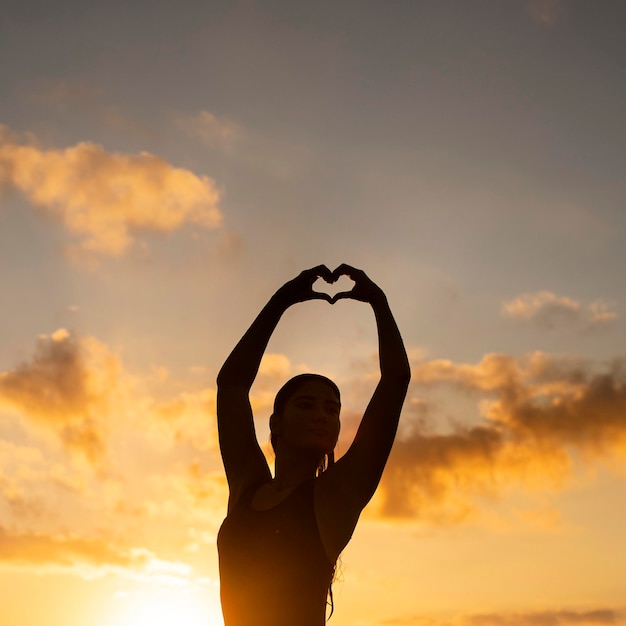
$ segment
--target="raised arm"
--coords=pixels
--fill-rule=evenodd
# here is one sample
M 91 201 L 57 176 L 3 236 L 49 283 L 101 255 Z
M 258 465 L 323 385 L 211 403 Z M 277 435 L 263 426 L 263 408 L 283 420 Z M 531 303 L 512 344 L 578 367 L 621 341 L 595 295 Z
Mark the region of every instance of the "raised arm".
M 324 512 L 334 511 L 334 522 L 329 518 L 329 530 L 328 540 L 338 554 L 348 541 L 361 512 L 376 490 L 394 441 L 400 415 L 410 380 L 410 367 L 401 336 L 384 293 L 363 271 L 344 264 L 333 272 L 335 279 L 345 274 L 356 282 L 352 291 L 337 294 L 334 299 L 350 298 L 369 303 L 374 313 L 378 332 L 379 348 L 380 380 L 367 407 L 354 440 L 346 454 L 320 480 L 319 498 Z
M 265 306 L 226 360 L 217 377 L 217 410 L 219 442 L 230 491 L 229 509 L 233 506 L 243 491 L 252 483 L 271 478 L 270 472 L 256 437 L 249 392 L 256 377 L 267 344 L 283 313 L 293 304 L 313 299 L 324 299 L 331 303 L 329 295 L 313 291 L 312 285 L 320 276 L 330 282 L 334 279 L 329 269 L 322 265 L 303 272 L 280 288 Z

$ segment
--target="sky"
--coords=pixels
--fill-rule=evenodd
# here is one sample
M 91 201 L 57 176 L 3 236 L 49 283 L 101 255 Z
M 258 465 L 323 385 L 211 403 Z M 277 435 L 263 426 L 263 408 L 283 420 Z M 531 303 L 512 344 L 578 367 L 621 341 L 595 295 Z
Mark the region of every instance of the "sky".
M 0 16 L 0 508 L 0 622 L 13 626 L 221 626 L 215 537 L 225 513 L 227 490 L 216 439 L 215 376 L 232 348 L 275 289 L 305 268 L 346 262 L 362 269 L 385 290 L 407 346 L 413 374 L 397 440 L 381 483 L 342 558 L 335 590 L 334 626 L 626 626 L 626 296 L 622 274 L 626 263 L 626 124 L 626 5 L 620 0 L 233 1 L 121 2 L 7 0 Z M 313 371 L 331 376 L 342 389 L 342 431 L 338 453 L 345 452 L 377 380 L 377 336 L 372 312 L 363 302 L 303 303 L 288 310 L 272 338 L 252 392 L 259 441 L 268 449 L 268 419 L 275 390 L 296 372 Z M 332 294 L 339 287 L 320 284 L 315 288 Z

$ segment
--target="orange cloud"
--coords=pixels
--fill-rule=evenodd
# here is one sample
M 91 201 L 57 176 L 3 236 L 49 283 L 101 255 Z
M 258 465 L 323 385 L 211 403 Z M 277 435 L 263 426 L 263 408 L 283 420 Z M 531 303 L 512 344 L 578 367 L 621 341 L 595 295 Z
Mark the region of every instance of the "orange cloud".
M 0 546 L 0 565 L 29 567 L 41 572 L 53 568 L 70 569 L 80 575 L 93 576 L 111 571 L 123 576 L 188 580 L 190 574 L 171 570 L 182 550 L 190 546 L 189 523 L 207 531 L 204 542 L 194 541 L 195 550 L 212 550 L 205 545 L 216 532 L 226 509 L 227 487 L 217 450 L 214 389 L 183 392 L 156 400 L 154 390 L 167 395 L 167 385 L 180 390 L 180 381 L 169 382 L 167 371 L 161 366 L 139 375 L 127 373 L 119 356 L 93 337 L 78 336 L 62 329 L 39 337 L 33 355 L 22 364 L 0 374 L 0 415 L 10 420 L 0 420 L 0 519 L 4 520 Z M 4 425 L 24 438 L 20 444 L 3 440 Z M 62 531 L 71 527 L 71 537 Z
M 456 364 L 443 360 L 437 360 L 414 367 L 414 381 L 425 383 L 449 383 L 470 391 L 486 391 L 496 398 L 483 403 L 483 414 L 489 427 L 505 429 L 518 438 L 539 437 L 545 443 L 548 438 L 558 445 L 571 444 L 589 450 L 618 443 L 626 431 L 626 369 L 624 359 L 616 359 L 604 372 L 598 371 L 589 363 L 569 357 L 554 357 L 541 352 L 535 352 L 519 358 L 500 354 L 488 354 L 476 365 Z
M 146 559 L 145 555 L 132 554 L 121 550 L 100 539 L 91 539 L 63 536 L 56 536 L 39 533 L 28 533 L 12 532 L 0 527 L 0 563 L 8 564 L 37 566 L 43 564 L 70 567 L 78 563 L 83 563 L 93 565 L 109 565 L 125 567 L 145 564 Z
M 170 524 L 183 517 L 190 523 L 195 523 L 209 529 L 217 530 L 225 514 L 228 497 L 228 486 L 221 466 L 217 469 L 207 469 L 205 459 L 197 458 L 189 462 L 172 467 L 165 473 L 152 475 L 145 483 L 144 503 L 146 514 L 154 519 Z M 157 544 L 162 540 L 163 530 L 157 531 L 162 535 L 154 540 Z
M 33 355 L 29 360 L 10 370 L 0 373 L 0 408 L 18 416 L 41 433 L 54 434 L 67 450 L 81 453 L 93 463 L 103 462 L 108 445 L 118 445 L 127 438 L 140 438 L 147 447 L 157 447 L 161 452 L 181 445 L 197 451 L 208 452 L 217 450 L 216 417 L 216 391 L 213 387 L 162 396 L 170 373 L 164 367 L 153 367 L 149 373 L 132 374 L 126 370 L 119 355 L 94 337 L 73 335 L 63 328 L 38 338 Z M 157 398 L 152 392 L 158 388 L 161 398 Z M 172 388 L 180 388 L 180 383 L 172 382 Z
M 182 562 L 159 559 L 149 550 L 138 548 L 128 548 L 99 537 L 84 537 L 43 533 L 27 533 L 10 531 L 0 526 L 0 567 L 30 568 L 40 573 L 47 571 L 69 571 L 88 579 L 112 573 L 130 579 L 177 586 L 186 585 L 194 581 L 191 566 Z
M 121 369 L 120 361 L 102 343 L 91 337 L 78 338 L 64 329 L 60 329 L 50 335 L 42 335 L 38 340 L 33 358 L 12 370 L 0 373 L 0 406 L 24 416 L 31 423 L 54 432 L 68 449 L 81 452 L 93 462 L 101 458 L 104 451 L 104 435 L 103 418 L 106 414 L 111 391 L 117 384 Z
M 190 222 L 203 228 L 217 228 L 223 218 L 218 208 L 220 194 L 213 180 L 205 176 L 198 176 L 183 168 L 176 168 L 157 156 L 147 153 L 132 155 L 108 152 L 95 144 L 84 142 L 65 149 L 43 149 L 33 143 L 22 143 L 4 127 L 0 126 L 0 186 L 20 191 L 34 205 L 41 208 L 48 215 L 60 220 L 68 231 L 79 238 L 79 248 L 84 252 L 113 256 L 119 256 L 126 252 L 140 231 L 170 232 Z
M 609 324 L 618 318 L 617 312 L 611 311 L 609 303 L 602 300 L 597 300 L 585 307 L 581 303 L 566 296 L 559 296 L 549 291 L 543 291 L 522 294 L 503 304 L 501 311 L 503 316 L 518 322 L 532 322 L 544 329 L 552 329 L 564 326 L 580 326 L 584 328 L 589 328 Z
M 292 375 L 293 369 L 290 359 L 286 355 L 278 353 L 268 353 L 263 355 L 259 368 L 259 376 L 275 379 L 283 379 L 287 380 Z
M 571 475 L 575 457 L 584 461 L 593 462 L 611 455 L 615 459 L 621 458 L 626 447 L 626 369 L 623 361 L 616 361 L 606 371 L 598 372 L 589 364 L 576 359 L 552 357 L 538 352 L 519 358 L 496 354 L 488 354 L 477 364 L 456 364 L 443 359 L 412 365 L 414 385 L 444 384 L 475 394 L 478 401 L 477 411 L 482 417 L 480 425 L 455 428 L 452 433 L 436 434 L 417 428 L 399 439 L 395 445 L 374 504 L 378 515 L 394 517 L 412 517 L 438 523 L 458 523 L 473 516 L 480 498 L 498 498 L 515 484 L 530 489 L 558 488 Z
M 184 392 L 169 400 L 155 403 L 152 408 L 160 420 L 152 425 L 152 430 L 159 432 L 165 445 L 180 444 L 187 444 L 200 451 L 209 451 L 217 449 L 216 412 L 216 389 L 204 389 L 197 392 Z

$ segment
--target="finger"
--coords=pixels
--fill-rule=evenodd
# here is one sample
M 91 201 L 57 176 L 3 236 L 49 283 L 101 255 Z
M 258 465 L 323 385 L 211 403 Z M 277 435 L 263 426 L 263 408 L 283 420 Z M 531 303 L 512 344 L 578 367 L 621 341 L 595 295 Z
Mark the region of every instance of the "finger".
M 334 304 L 333 300 L 329 294 L 321 292 L 313 291 L 312 290 L 310 297 L 310 299 L 321 299 L 325 300 L 331 304 Z
M 342 299 L 351 299 L 353 294 L 351 289 L 350 291 L 339 292 L 335 294 L 332 298 L 331 304 L 333 304 L 339 300 Z
M 346 275 L 352 279 L 362 271 L 349 265 L 345 263 L 341 263 L 332 273 L 332 276 L 335 281 L 342 276 Z
M 332 273 L 327 266 L 322 264 L 303 272 L 313 278 L 313 282 L 320 277 L 329 282 L 332 280 Z

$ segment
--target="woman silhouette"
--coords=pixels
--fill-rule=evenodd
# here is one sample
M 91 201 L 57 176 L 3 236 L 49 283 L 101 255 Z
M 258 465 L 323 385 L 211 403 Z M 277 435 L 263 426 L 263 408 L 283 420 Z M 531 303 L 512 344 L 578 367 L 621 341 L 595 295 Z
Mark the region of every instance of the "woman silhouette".
M 376 490 L 393 443 L 411 373 L 403 343 L 383 291 L 361 271 L 344 263 L 332 272 L 323 265 L 305 271 L 279 289 L 263 309 L 227 359 L 218 376 L 217 411 L 220 447 L 229 487 L 228 514 L 221 527 L 218 538 L 222 609 L 226 626 L 324 626 L 327 600 L 337 559 L 351 537 L 361 512 Z M 271 442 L 276 455 L 273 479 L 256 438 L 249 393 L 269 339 L 283 313 L 293 304 L 314 299 L 325 299 L 331 304 L 345 297 L 369 303 L 374 311 L 379 337 L 380 379 L 349 449 L 335 464 L 333 453 L 339 434 L 340 393 L 333 381 L 316 374 L 302 374 L 288 381 L 277 394 L 270 422 Z M 331 283 L 345 274 L 355 282 L 353 289 L 333 296 L 313 291 L 313 283 L 320 277 Z

